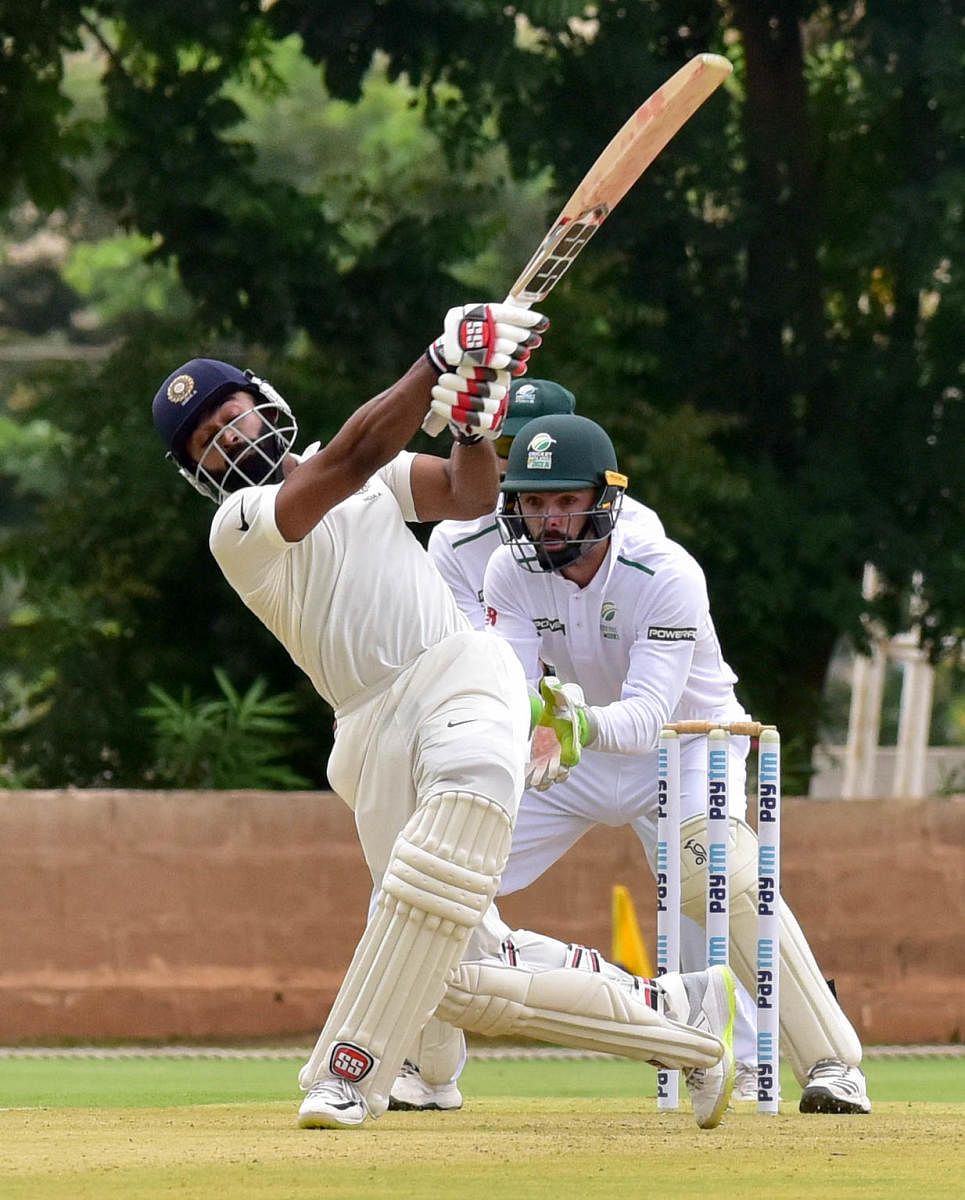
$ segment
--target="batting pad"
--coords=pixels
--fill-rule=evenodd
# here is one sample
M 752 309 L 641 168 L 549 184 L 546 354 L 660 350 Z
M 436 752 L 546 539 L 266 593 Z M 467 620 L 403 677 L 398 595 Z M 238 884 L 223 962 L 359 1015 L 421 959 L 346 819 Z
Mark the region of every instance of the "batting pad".
M 837 1058 L 854 1067 L 861 1063 L 862 1051 L 858 1036 L 835 999 L 791 910 L 782 898 L 779 913 L 780 961 L 780 1022 L 781 1050 L 802 1087 L 807 1081 L 807 1070 L 820 1059 Z M 751 826 L 731 816 L 728 851 L 731 889 L 730 942 L 730 965 L 752 997 L 757 993 L 757 891 L 758 839 Z M 703 816 L 695 816 L 681 824 L 682 864 L 681 899 L 682 911 L 703 926 L 705 922 L 707 878 L 706 865 L 698 866 L 688 844 L 706 845 L 706 824 Z
M 462 1071 L 467 1058 L 466 1042 L 462 1031 L 440 1020 L 430 1018 L 412 1046 L 405 1054 L 405 1058 L 418 1066 L 421 1078 L 427 1084 L 441 1086 L 454 1081 Z
M 349 1079 L 359 1087 L 371 1116 L 378 1117 L 386 1110 L 389 1093 L 406 1053 L 444 994 L 448 976 L 464 954 L 470 935 L 493 899 L 510 846 L 513 822 L 503 808 L 489 799 L 467 792 L 446 792 L 429 798 L 412 816 L 399 835 L 373 911 L 312 1054 L 299 1073 L 299 1084 L 306 1090 L 326 1072 Z
M 718 1063 L 722 1053 L 722 1043 L 712 1035 L 668 1019 L 612 981 L 600 975 L 567 968 L 533 972 L 523 968 L 473 962 L 461 964 L 447 989 L 436 1016 L 465 1030 L 487 1036 L 525 1036 L 570 1047 L 611 1053 L 672 1069 L 708 1068 Z

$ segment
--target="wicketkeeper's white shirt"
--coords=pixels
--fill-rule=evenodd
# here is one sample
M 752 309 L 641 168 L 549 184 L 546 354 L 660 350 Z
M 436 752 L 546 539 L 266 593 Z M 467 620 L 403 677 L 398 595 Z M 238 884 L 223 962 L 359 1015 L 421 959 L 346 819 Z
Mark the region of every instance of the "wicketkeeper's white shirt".
M 494 515 L 488 515 L 471 521 L 442 521 L 433 528 L 428 544 L 429 553 L 452 592 L 459 607 L 475 629 L 484 629 L 486 622 L 483 589 L 485 573 L 490 557 L 502 544 Z M 664 536 L 664 528 L 657 512 L 625 494 L 620 520 L 632 520 L 641 524 L 654 536 Z
M 210 548 L 232 587 L 284 646 L 339 716 L 388 686 L 404 667 L 449 634 L 470 628 L 451 593 L 405 522 L 417 520 L 410 482 L 412 454 L 404 451 L 373 476 L 360 490 L 331 509 L 302 541 L 286 543 L 274 520 L 275 499 L 281 484 L 247 488 L 230 495 L 215 514 L 210 534 Z
M 579 682 L 598 722 L 597 751 L 638 754 L 653 750 L 665 722 L 689 719 L 731 721 L 747 717 L 733 690 L 737 677 L 724 659 L 711 616 L 704 574 L 694 557 L 667 537 L 654 537 L 643 525 L 619 518 L 605 560 L 587 587 L 580 587 L 556 573 L 530 573 L 516 562 L 508 545 L 492 554 L 485 576 L 484 591 L 489 620 L 495 631 L 512 644 L 531 684 L 548 668 L 564 682 Z

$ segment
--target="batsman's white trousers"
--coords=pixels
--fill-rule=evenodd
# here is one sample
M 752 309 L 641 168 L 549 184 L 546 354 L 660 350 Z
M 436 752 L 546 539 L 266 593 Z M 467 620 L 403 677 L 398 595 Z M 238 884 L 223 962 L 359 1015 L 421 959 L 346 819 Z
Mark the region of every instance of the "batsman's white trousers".
M 338 716 L 335 743 L 328 765 L 328 782 L 354 813 L 362 850 L 376 888 L 380 886 L 396 837 L 421 802 L 430 796 L 449 791 L 469 792 L 494 800 L 514 820 L 523 783 L 530 718 L 528 694 L 522 667 L 508 644 L 483 632 L 468 629 L 427 650 L 378 695 Z M 479 942 L 473 937 L 466 957 L 487 958 L 498 954 L 498 946 L 488 934 Z
M 503 872 L 497 896 L 512 894 L 530 885 L 555 863 L 588 831 L 598 825 L 614 827 L 630 826 L 640 841 L 652 872 L 655 863 L 658 766 L 657 751 L 633 756 L 599 752 L 587 747 L 567 779 L 543 791 L 525 790 L 520 803 L 509 860 Z M 681 736 L 681 820 L 707 811 L 707 740 L 704 736 Z M 746 761 L 750 745 L 748 737 L 731 736 L 728 743 L 729 815 L 746 818 Z M 738 1017 L 735 1027 L 735 1055 L 738 1061 L 752 1064 L 757 1062 L 756 1004 L 742 986 L 737 987 Z M 706 964 L 706 934 L 701 926 L 686 916 L 681 919 L 681 970 L 701 970 Z

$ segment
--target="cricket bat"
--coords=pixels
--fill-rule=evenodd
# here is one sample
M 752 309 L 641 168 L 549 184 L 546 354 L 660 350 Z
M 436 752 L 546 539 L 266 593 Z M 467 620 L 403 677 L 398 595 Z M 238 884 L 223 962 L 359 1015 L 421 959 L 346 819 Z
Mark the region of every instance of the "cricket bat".
M 733 71 L 727 58 L 706 52 L 690 60 L 645 101 L 620 128 L 580 182 L 509 291 L 506 301 L 526 308 L 543 301 L 620 200 L 684 124 Z M 433 437 L 445 427 L 446 421 L 431 411 L 423 423 L 423 429 Z

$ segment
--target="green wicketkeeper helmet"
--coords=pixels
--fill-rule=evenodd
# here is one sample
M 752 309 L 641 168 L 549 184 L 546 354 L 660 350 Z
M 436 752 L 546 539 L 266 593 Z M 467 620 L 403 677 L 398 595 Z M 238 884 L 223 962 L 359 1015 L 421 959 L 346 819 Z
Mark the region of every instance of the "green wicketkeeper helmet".
M 517 432 L 510 450 L 496 515 L 502 541 L 512 547 L 516 560 L 531 571 L 557 571 L 575 561 L 611 534 L 620 510 L 627 480 L 618 470 L 615 450 L 607 433 L 596 422 L 574 414 L 559 414 L 533 419 Z M 519 508 L 519 494 L 527 492 L 557 492 L 589 489 L 597 489 L 595 505 L 584 514 L 586 519 L 578 537 L 568 540 L 563 550 L 549 551 L 542 546 L 540 538 L 532 536 Z

